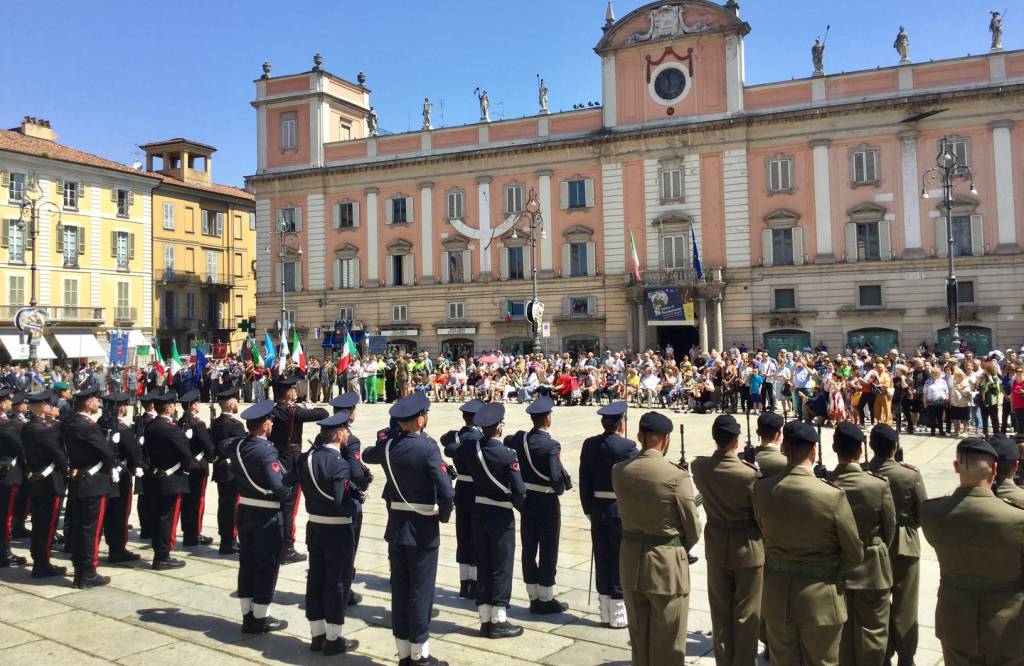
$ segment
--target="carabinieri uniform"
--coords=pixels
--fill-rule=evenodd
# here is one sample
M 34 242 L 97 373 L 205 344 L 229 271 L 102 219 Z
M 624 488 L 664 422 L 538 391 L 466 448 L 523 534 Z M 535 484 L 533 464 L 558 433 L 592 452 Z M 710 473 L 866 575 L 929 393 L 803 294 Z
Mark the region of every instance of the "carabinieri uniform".
M 473 537 L 473 508 L 475 503 L 474 478 L 469 471 L 476 460 L 476 444 L 481 438 L 481 432 L 473 423 L 474 417 L 484 405 L 482 401 L 475 399 L 463 404 L 460 408 L 465 424 L 459 431 L 452 430 L 442 435 L 441 440 L 445 455 L 452 460 L 457 470 L 463 470 L 457 474 L 455 490 L 456 534 L 457 547 L 456 558 L 460 573 L 460 597 L 476 599 L 477 570 Z

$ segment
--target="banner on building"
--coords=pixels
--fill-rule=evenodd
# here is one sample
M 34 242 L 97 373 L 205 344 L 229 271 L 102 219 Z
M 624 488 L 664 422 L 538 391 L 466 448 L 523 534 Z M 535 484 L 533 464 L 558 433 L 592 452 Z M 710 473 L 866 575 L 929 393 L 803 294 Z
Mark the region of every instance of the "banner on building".
M 692 326 L 696 324 L 693 302 L 686 301 L 684 297 L 688 295 L 679 287 L 666 286 L 662 287 L 650 287 L 645 289 L 645 304 L 647 324 L 653 326 L 683 325 Z

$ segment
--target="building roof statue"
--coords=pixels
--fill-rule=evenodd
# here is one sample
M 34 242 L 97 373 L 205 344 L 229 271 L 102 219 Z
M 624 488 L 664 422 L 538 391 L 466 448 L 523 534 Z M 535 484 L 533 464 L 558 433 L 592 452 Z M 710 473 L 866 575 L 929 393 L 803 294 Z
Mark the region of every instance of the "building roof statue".
M 1000 12 L 996 11 L 990 11 L 991 17 L 989 29 L 992 35 L 991 50 L 994 51 L 998 51 L 1002 50 L 1002 16 Z
M 910 62 L 909 54 L 910 42 L 908 33 L 906 31 L 904 26 L 900 26 L 898 34 L 894 42 L 893 46 L 901 58 L 899 65 L 900 64 L 909 64 Z
M 369 136 L 373 137 L 377 136 L 379 132 L 377 115 L 373 106 L 371 106 L 366 118 L 367 128 Z
M 422 113 L 423 125 L 422 130 L 428 130 L 432 129 L 431 116 L 432 105 L 428 98 L 425 98 L 423 104 Z
M 825 48 L 825 44 L 817 37 L 814 44 L 811 49 L 812 58 L 814 69 L 814 76 L 824 76 L 823 59 Z
M 479 102 L 481 116 L 480 119 L 481 122 L 490 122 L 489 109 L 489 98 L 486 90 L 481 91 L 480 87 L 473 90 Z
M 539 78 L 538 74 L 539 83 L 538 81 L 538 96 L 540 112 L 541 114 L 545 114 L 549 113 L 548 101 L 548 89 L 543 78 Z

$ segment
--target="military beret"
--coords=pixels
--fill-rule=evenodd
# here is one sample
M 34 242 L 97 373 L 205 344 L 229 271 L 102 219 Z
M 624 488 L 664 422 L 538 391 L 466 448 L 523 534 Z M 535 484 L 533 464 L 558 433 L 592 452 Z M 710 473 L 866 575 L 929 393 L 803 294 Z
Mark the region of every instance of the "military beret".
M 360 401 L 360 397 L 358 393 L 352 392 L 346 392 L 331 400 L 329 404 L 333 407 L 345 410 L 350 410 L 358 405 Z
M 350 412 L 345 410 L 341 410 L 325 419 L 318 421 L 317 425 L 326 430 L 335 429 L 347 424 L 350 418 Z
M 154 403 L 164 405 L 176 402 L 178 399 L 178 395 L 176 391 L 172 390 L 166 390 L 166 391 L 154 394 L 152 400 Z
M 992 456 L 994 458 L 998 458 L 998 454 L 993 446 L 985 439 L 978 437 L 967 437 L 959 442 L 956 450 L 957 454 L 984 454 Z
M 217 399 L 221 401 L 239 397 L 239 390 L 237 386 L 231 386 L 217 393 Z
M 100 393 L 98 387 L 94 386 L 89 386 L 83 388 L 78 392 L 73 395 L 73 398 L 77 400 L 96 396 Z
M 460 411 L 465 414 L 475 415 L 487 404 L 478 399 L 474 399 L 465 403 L 460 407 Z
M 782 429 L 785 423 L 784 418 L 775 412 L 764 412 L 757 418 L 757 429 L 767 431 L 778 431 Z
M 424 412 L 429 411 L 430 405 L 429 400 L 424 393 L 415 393 L 396 402 L 389 410 L 389 415 L 394 417 L 401 421 L 408 420 L 413 418 Z
M 49 389 L 37 392 L 28 394 L 27 401 L 30 404 L 39 404 L 49 402 L 52 398 L 52 393 Z
M 54 391 L 61 391 L 70 389 L 70 385 L 66 382 L 57 382 L 52 387 Z
M 12 396 L 12 391 L 9 387 L 0 388 L 0 400 L 4 399 L 8 399 Z
M 866 440 L 865 436 L 861 429 L 852 423 L 843 421 L 836 426 L 834 437 L 836 442 L 844 442 L 850 444 L 863 444 Z
M 898 444 L 898 433 L 894 428 L 886 424 L 876 424 L 870 432 L 870 439 L 872 442 L 876 441 L 890 445 Z
M 487 403 L 474 415 L 474 425 L 483 428 L 487 428 L 495 426 L 503 421 L 505 413 L 505 409 L 503 405 L 499 403 Z
M 604 417 L 622 417 L 627 413 L 628 407 L 628 403 L 625 401 L 616 401 L 600 408 L 597 412 L 598 415 Z
M 109 396 L 110 401 L 114 404 L 126 404 L 130 402 L 132 397 L 130 393 L 126 392 L 117 392 Z
M 554 402 L 550 397 L 541 395 L 536 398 L 525 410 L 527 414 L 534 415 L 538 415 L 550 413 L 554 407 Z
M 989 439 L 990 445 L 994 448 L 999 462 L 1011 463 L 1020 459 L 1020 452 L 1017 444 L 1013 438 L 1002 436 L 994 436 Z
M 733 435 L 739 435 L 741 432 L 741 427 L 737 420 L 730 414 L 720 414 L 714 421 L 712 427 L 712 433 L 715 434 L 721 433 Z
M 201 395 L 199 390 L 193 389 L 178 397 L 178 402 L 183 405 L 188 405 L 192 403 L 200 400 Z
M 659 434 L 670 434 L 673 429 L 673 424 L 669 418 L 657 412 L 649 411 L 641 416 L 639 423 L 639 430 L 643 432 L 647 432 Z
M 260 401 L 243 411 L 239 416 L 246 421 L 262 421 L 269 418 L 276 405 L 275 401 L 268 399 Z
M 799 446 L 806 445 L 812 445 L 818 443 L 819 439 L 815 428 L 809 424 L 801 421 L 789 421 L 783 428 L 783 443 Z

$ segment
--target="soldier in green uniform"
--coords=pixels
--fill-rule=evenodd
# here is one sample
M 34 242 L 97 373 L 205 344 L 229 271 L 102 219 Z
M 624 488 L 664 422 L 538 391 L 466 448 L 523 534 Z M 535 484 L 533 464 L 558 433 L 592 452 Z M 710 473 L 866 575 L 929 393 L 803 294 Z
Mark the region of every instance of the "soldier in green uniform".
M 1024 663 L 1024 633 L 1021 629 L 1024 613 L 1024 507 L 994 495 L 992 488 L 996 475 L 997 453 L 987 441 L 977 437 L 968 437 L 958 443 L 954 467 L 960 478 L 960 485 L 951 495 L 925 501 L 921 508 L 921 523 L 925 537 L 934 548 L 939 561 L 940 579 L 935 618 L 935 633 L 941 642 L 945 666 L 1019 666 Z
M 893 576 L 889 637 L 888 658 L 896 654 L 898 666 L 912 666 L 918 643 L 918 609 L 920 574 L 920 542 L 919 533 L 921 504 L 928 498 L 921 474 L 913 465 L 895 460 L 898 443 L 898 434 L 890 425 L 878 424 L 871 429 L 869 440 L 872 456 L 867 469 L 885 477 L 889 485 L 896 513 L 897 535 L 890 550 L 890 560 Z
M 643 449 L 635 458 L 615 464 L 612 471 L 612 484 L 619 506 L 622 523 L 622 540 L 620 550 L 620 580 L 626 605 L 634 666 L 655 666 L 684 663 L 690 587 L 688 552 L 699 540 L 700 526 L 692 483 L 688 472 L 664 458 L 670 446 L 672 422 L 662 414 L 648 412 L 640 418 L 638 437 Z
M 761 534 L 754 519 L 752 499 L 754 483 L 760 476 L 756 465 L 745 462 L 738 457 L 740 425 L 732 415 L 719 415 L 714 422 L 711 433 L 718 449 L 710 456 L 696 458 L 691 465 L 695 486 L 703 494 L 707 520 L 704 535 L 708 574 L 708 590 L 716 664 L 750 666 L 756 659 L 760 623 L 763 577 L 764 551 Z
M 1024 489 L 1017 485 L 1014 481 L 1019 465 L 1020 450 L 1014 439 L 1006 436 L 992 436 L 989 441 L 998 454 L 997 467 L 997 474 L 993 487 L 993 491 L 997 497 L 1009 499 L 1019 504 L 1024 504 Z
M 813 467 L 818 439 L 814 427 L 802 422 L 789 422 L 783 429 L 783 449 L 789 465 L 784 474 L 758 480 L 754 487 L 754 513 L 765 542 L 765 571 L 763 606 L 772 661 L 787 666 L 837 666 L 842 626 L 848 618 L 842 591 L 842 572 L 855 568 L 863 560 L 863 550 L 851 508 L 843 490 L 814 476 Z
M 889 553 L 896 535 L 896 515 L 889 485 L 884 477 L 860 467 L 866 437 L 860 428 L 850 422 L 840 422 L 834 432 L 833 447 L 839 462 L 830 475 L 830 480 L 845 491 L 854 516 L 864 553 L 864 560 L 857 568 L 845 572 L 845 597 L 849 619 L 843 629 L 840 646 L 839 663 L 844 666 L 881 666 L 885 663 L 888 643 L 892 574 Z
M 773 412 L 765 412 L 758 417 L 756 433 L 761 444 L 755 448 L 755 461 L 759 468 L 763 478 L 767 478 L 784 472 L 788 463 L 779 446 L 782 440 L 782 429 L 785 423 L 783 417 Z

